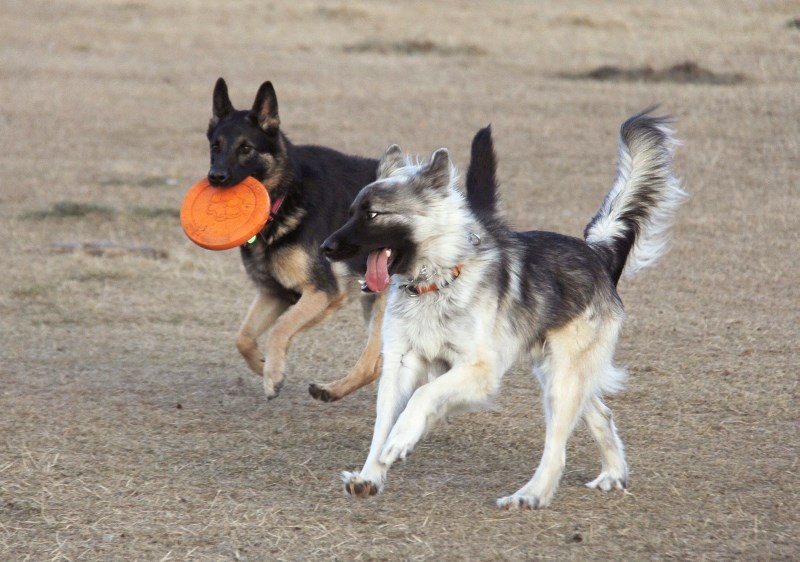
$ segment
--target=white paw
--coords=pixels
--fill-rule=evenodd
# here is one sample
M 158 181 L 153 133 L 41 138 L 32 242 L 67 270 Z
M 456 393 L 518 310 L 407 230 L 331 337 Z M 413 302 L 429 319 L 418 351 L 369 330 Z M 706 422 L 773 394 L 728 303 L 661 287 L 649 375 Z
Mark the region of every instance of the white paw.
M 527 509 L 532 510 L 546 507 L 547 503 L 542 502 L 538 496 L 515 493 L 515 494 L 498 499 L 496 502 L 497 507 L 505 510 L 520 509 L 518 510 Z
M 382 488 L 381 483 L 362 478 L 359 473 L 342 472 L 341 477 L 344 484 L 345 491 L 351 496 L 361 498 L 366 498 L 381 492 Z
M 394 442 L 394 441 L 387 444 L 384 448 L 380 458 L 381 463 L 389 466 L 399 459 L 405 459 L 413 450 L 413 444 L 408 442 Z
M 605 491 L 609 491 L 613 489 L 624 490 L 627 488 L 627 478 L 623 476 L 615 476 L 604 470 L 597 478 L 592 481 L 585 484 L 589 488 L 599 489 Z
M 405 459 L 412 451 L 421 438 L 424 432 L 424 421 L 408 417 L 402 416 L 391 432 L 384 446 L 379 459 L 382 464 L 389 466 L 399 459 Z

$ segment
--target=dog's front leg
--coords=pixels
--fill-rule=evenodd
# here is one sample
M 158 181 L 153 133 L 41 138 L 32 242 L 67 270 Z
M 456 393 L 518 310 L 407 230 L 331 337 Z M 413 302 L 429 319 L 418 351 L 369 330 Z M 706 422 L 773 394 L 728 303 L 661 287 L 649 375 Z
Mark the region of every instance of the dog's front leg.
M 322 291 L 310 287 L 302 292 L 300 299 L 279 317 L 268 335 L 266 346 L 267 355 L 263 369 L 265 393 L 268 399 L 274 398 L 278 393 L 285 377 L 285 359 L 288 347 L 292 338 L 301 331 L 314 325 L 342 304 L 344 299 L 339 296 L 332 296 Z
M 379 457 L 381 463 L 387 467 L 400 458 L 406 458 L 435 422 L 455 410 L 470 409 L 484 404 L 498 391 L 501 378 L 504 371 L 484 360 L 475 360 L 455 366 L 434 380 L 420 387 L 416 390 L 393 428 Z
M 381 491 L 389 466 L 380 461 L 379 457 L 389 434 L 398 417 L 405 407 L 409 398 L 425 376 L 426 370 L 426 363 L 413 352 L 397 353 L 388 353 L 384 350 L 383 371 L 379 383 L 376 410 L 376 417 L 370 450 L 364 466 L 359 473 L 343 472 L 341 476 L 344 483 L 346 492 L 355 497 L 368 497 Z
M 290 305 L 287 301 L 273 295 L 259 291 L 252 303 L 239 330 L 236 342 L 237 349 L 246 361 L 250 369 L 259 376 L 263 375 L 265 359 L 258 347 L 257 340 Z

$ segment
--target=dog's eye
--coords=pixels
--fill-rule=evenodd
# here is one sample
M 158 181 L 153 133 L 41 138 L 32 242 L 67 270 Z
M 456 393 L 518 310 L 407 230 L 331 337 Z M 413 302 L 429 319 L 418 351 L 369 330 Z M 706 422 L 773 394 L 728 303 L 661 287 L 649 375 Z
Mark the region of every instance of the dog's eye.
M 372 220 L 376 218 L 379 214 L 378 212 L 370 211 L 372 212 L 368 212 L 367 215 L 368 220 Z
M 217 154 L 220 152 L 220 148 L 219 144 L 215 142 L 210 147 L 211 153 L 216 154 Z
M 252 151 L 253 150 L 251 146 L 247 145 L 243 145 L 238 148 L 238 153 L 241 155 L 245 156 L 249 155 Z

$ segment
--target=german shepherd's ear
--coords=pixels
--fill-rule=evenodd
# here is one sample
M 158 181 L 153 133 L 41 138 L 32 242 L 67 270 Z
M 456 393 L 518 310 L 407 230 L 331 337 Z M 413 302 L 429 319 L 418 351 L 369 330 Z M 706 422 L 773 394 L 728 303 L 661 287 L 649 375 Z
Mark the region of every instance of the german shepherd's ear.
M 220 77 L 217 81 L 213 92 L 212 117 L 209 126 L 213 127 L 223 118 L 234 111 L 234 108 L 230 100 L 226 83 L 224 79 Z
M 394 144 L 387 148 L 379 163 L 377 171 L 377 178 L 386 178 L 392 175 L 392 173 L 405 166 L 406 163 L 401 149 L 398 145 Z
M 421 172 L 420 176 L 423 180 L 421 186 L 427 188 L 445 188 L 449 186 L 451 177 L 451 171 L 449 153 L 446 148 L 440 148 L 432 154 L 430 163 Z
M 276 132 L 280 124 L 277 99 L 275 91 L 270 81 L 267 81 L 262 84 L 257 93 L 251 113 L 251 115 L 262 130 L 266 132 Z

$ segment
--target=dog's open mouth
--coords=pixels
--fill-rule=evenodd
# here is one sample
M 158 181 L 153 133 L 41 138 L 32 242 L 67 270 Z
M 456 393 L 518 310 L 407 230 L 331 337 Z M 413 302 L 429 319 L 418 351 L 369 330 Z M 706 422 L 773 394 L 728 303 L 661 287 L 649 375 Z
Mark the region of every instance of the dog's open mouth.
M 390 278 L 389 267 L 393 252 L 390 248 L 383 248 L 370 253 L 367 259 L 367 268 L 365 280 L 366 289 L 370 292 L 380 292 L 386 289 L 390 283 Z

